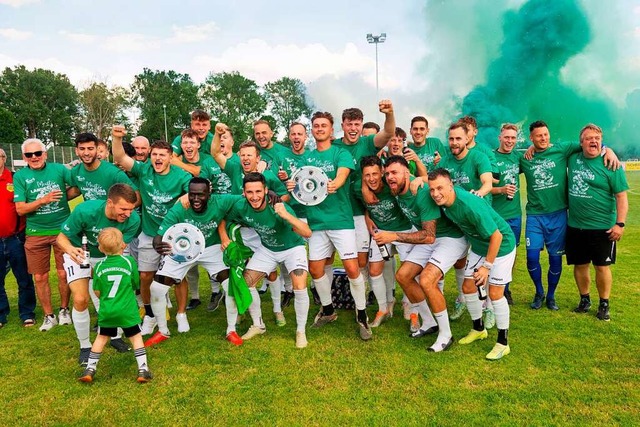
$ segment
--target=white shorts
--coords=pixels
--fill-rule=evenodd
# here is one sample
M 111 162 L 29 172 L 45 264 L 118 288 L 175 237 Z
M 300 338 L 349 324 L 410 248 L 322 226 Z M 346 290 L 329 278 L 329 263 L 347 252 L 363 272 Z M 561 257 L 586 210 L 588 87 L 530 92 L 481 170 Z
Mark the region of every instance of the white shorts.
M 252 228 L 246 227 L 241 227 L 240 230 L 241 235 L 244 245 L 251 249 L 255 253 L 261 248 L 263 248 L 263 246 L 259 236 L 256 231 Z
M 357 251 L 360 253 L 368 253 L 369 251 L 371 237 L 368 231 L 364 215 L 360 215 L 358 216 L 354 216 L 354 224 L 355 228 L 356 238 Z
M 182 263 L 178 263 L 168 256 L 164 256 L 157 271 L 157 275 L 162 275 L 180 281 L 184 278 L 189 270 L 195 265 L 200 265 L 207 271 L 210 277 L 214 277 L 219 272 L 228 268 L 224 263 L 220 244 L 206 247 L 201 257 L 194 261 Z
M 246 269 L 262 272 L 267 275 L 276 270 L 279 263 L 283 263 L 287 271 L 291 272 L 297 269 L 302 269 L 308 272 L 308 263 L 306 250 L 304 246 L 297 246 L 290 249 L 278 252 L 272 251 L 264 247 L 255 252 L 247 264 Z
M 387 245 L 387 249 L 390 250 L 390 255 L 398 254 L 401 262 L 405 261 L 412 250 L 416 245 L 413 244 L 396 242 L 394 241 Z M 369 251 L 369 262 L 380 262 L 384 260 L 380 252 L 379 247 L 372 239 Z M 416 230 L 408 230 L 402 232 L 410 232 Z
M 138 238 L 138 267 L 140 272 L 155 272 L 158 268 L 161 259 L 161 255 L 157 253 L 153 247 L 153 237 L 148 236 L 143 232 L 141 232 Z
M 67 283 L 70 284 L 75 281 L 81 279 L 91 279 L 92 275 L 92 271 L 96 264 L 105 258 L 89 258 L 90 268 L 81 268 L 79 264 L 74 261 L 68 254 L 64 253 L 63 256 L 63 266 L 66 272 L 67 276 Z
M 430 245 L 416 244 L 406 259 L 425 268 L 427 263 L 431 263 L 440 269 L 444 276 L 458 260 L 464 258 L 468 251 L 469 246 L 465 237 L 456 238 L 448 237 L 437 238 L 434 243 Z
M 496 258 L 489 273 L 488 280 L 488 284 L 493 285 L 505 286 L 512 281 L 512 271 L 516 255 L 516 249 L 506 255 Z M 465 269 L 465 278 L 473 278 L 474 269 L 479 268 L 485 262 L 485 257 L 475 254 L 472 249 L 469 253 Z
M 127 247 L 131 256 L 136 260 L 137 263 L 138 259 L 138 250 L 139 240 L 137 236 L 136 238 L 132 239 L 130 243 L 129 243 Z
M 309 241 L 309 260 L 313 261 L 322 260 L 331 257 L 332 253 L 336 250 L 341 260 L 357 258 L 356 234 L 354 229 L 345 229 L 341 230 L 323 230 L 313 231 Z

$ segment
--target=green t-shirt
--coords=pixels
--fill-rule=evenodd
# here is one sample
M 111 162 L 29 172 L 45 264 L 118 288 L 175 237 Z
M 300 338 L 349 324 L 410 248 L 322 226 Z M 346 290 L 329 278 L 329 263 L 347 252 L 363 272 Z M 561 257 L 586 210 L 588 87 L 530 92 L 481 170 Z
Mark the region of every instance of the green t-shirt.
M 26 215 L 26 235 L 39 236 L 46 236 L 57 235 L 63 222 L 68 218 L 70 211 L 66 194 L 66 187 L 75 185 L 71 176 L 70 170 L 61 164 L 55 163 L 46 163 L 42 169 L 36 170 L 26 167 L 19 170 L 14 176 L 14 202 L 24 202 L 29 203 L 41 198 L 55 190 L 59 190 L 63 193 L 60 200 L 42 206 Z
M 453 183 L 468 191 L 481 189 L 482 183 L 480 178 L 481 174 L 486 173 L 492 174 L 491 164 L 488 157 L 477 150 L 470 150 L 464 158 L 458 159 L 449 153 L 446 157 L 441 160 L 439 167 L 443 168 L 449 171 Z M 491 192 L 483 197 L 490 203 L 491 201 Z
M 415 196 L 409 190 L 402 194 L 397 195 L 396 198 L 399 206 L 401 210 L 413 226 L 415 226 L 418 230 L 422 229 L 422 223 L 438 219 L 441 215 L 440 210 L 431 197 L 428 186 L 426 185 L 420 188 Z
M 336 193 L 330 194 L 319 204 L 315 206 L 308 206 L 306 209 L 308 223 L 312 231 L 323 230 L 354 229 L 354 223 L 353 216 L 350 204 L 350 183 L 348 178 L 344 185 L 339 188 Z M 331 145 L 328 149 L 323 151 L 315 150 L 308 153 L 308 165 L 317 167 L 323 170 L 329 179 L 334 180 L 340 167 L 349 168 L 353 174 L 354 164 L 353 157 L 345 150 L 336 145 Z
M 188 164 L 191 164 L 200 167 L 199 177 L 207 179 L 212 183 L 212 194 L 227 194 L 230 192 L 231 182 L 226 174 L 224 174 L 219 166 L 212 156 L 207 154 L 199 153 L 199 159 L 195 162 L 190 162 L 182 155 L 182 161 Z
M 491 172 L 497 173 L 498 169 L 496 164 L 496 160 L 495 151 L 491 149 L 488 145 L 481 143 L 476 142 L 473 148 L 468 149 L 471 151 L 475 150 L 485 155 L 489 160 L 491 167 Z
M 499 175 L 499 182 L 493 186 L 498 187 L 502 187 L 508 184 L 516 185 L 517 189 L 515 194 L 512 200 L 508 200 L 506 194 L 494 194 L 492 200 L 492 206 L 501 217 L 505 219 L 511 219 L 521 217 L 522 213 L 520 198 L 520 182 L 519 178 L 520 168 L 520 160 L 522 154 L 514 150 L 510 153 L 502 153 L 496 150 L 495 153 L 496 161 L 496 165 Z
M 261 148 L 260 151 L 260 157 L 267 165 L 266 170 L 270 170 L 277 178 L 277 176 L 279 169 L 283 164 L 283 159 L 287 154 L 290 150 L 276 142 L 274 142 L 271 148 L 267 149 Z
M 127 328 L 132 327 L 140 323 L 140 319 L 135 292 L 140 287 L 138 270 L 136 262 L 131 256 L 111 255 L 96 264 L 93 274 L 93 289 L 100 292 L 100 309 L 98 315 L 98 326 L 111 328 L 118 327 Z
M 412 142 L 408 144 L 408 147 L 413 150 L 420 159 L 429 172 L 437 168 L 438 166 L 434 164 L 435 157 L 435 152 L 439 153 L 441 157 L 445 156 L 448 150 L 444 146 L 440 139 L 428 137 L 423 145 L 419 146 Z
M 235 204 L 230 215 L 233 221 L 254 229 L 259 236 L 263 246 L 272 251 L 279 252 L 290 249 L 297 246 L 304 246 L 304 241 L 301 236 L 294 232 L 291 225 L 286 221 L 276 214 L 274 208 L 269 204 L 261 211 L 257 211 L 253 209 L 245 198 L 243 198 Z M 293 209 L 285 203 L 284 206 L 289 213 L 295 215 Z
M 389 231 L 405 231 L 411 229 L 412 225 L 411 221 L 405 216 L 396 199 L 392 194 L 388 186 L 383 183 L 382 190 L 376 194 L 378 203 L 369 204 L 365 203 L 362 194 L 362 181 L 354 182 L 354 191 L 359 200 L 363 203 L 371 219 L 380 230 Z
M 542 152 L 535 152 L 532 160 L 526 160 L 523 156 L 520 160 L 520 167 L 526 178 L 527 184 L 527 201 L 526 210 L 527 214 L 547 214 L 567 209 L 568 204 L 567 199 L 567 160 L 570 155 L 581 151 L 580 145 L 577 141 L 572 143 L 556 143 Z
M 605 167 L 603 159 L 599 156 L 591 159 L 585 158 L 582 152 L 571 156 L 568 162 L 568 205 L 569 209 L 568 220 L 568 225 L 575 228 L 599 230 L 607 230 L 615 224 L 617 211 L 615 195 L 629 189 L 624 170 L 621 168 L 615 171 L 610 170 Z
M 300 168 L 308 164 L 307 155 L 307 150 L 301 154 L 294 154 L 291 150 L 287 150 L 282 160 L 282 167 L 290 179 L 294 172 Z M 298 218 L 306 218 L 306 206 L 299 203 L 295 198 L 292 197 L 288 203 L 292 208 Z
M 157 174 L 150 163 L 143 163 L 136 161 L 130 172 L 138 178 L 139 185 L 142 202 L 142 230 L 146 235 L 151 237 L 155 236 L 159 227 L 167 213 L 177 201 L 179 197 L 188 192 L 188 187 L 191 175 L 176 166 L 170 166 L 170 172 L 164 175 Z
M 242 195 L 243 193 L 243 185 L 244 171 L 241 164 L 239 156 L 233 156 L 227 160 L 223 171 L 227 174 L 231 181 L 231 194 Z M 269 169 L 265 169 L 262 174 L 264 175 L 266 183 L 268 189 L 273 191 L 280 196 L 287 194 L 286 186 Z
M 361 178 L 361 173 L 360 162 L 363 157 L 367 156 L 376 155 L 379 150 L 375 146 L 374 139 L 375 135 L 370 135 L 368 136 L 361 136 L 355 144 L 346 144 L 343 138 L 340 138 L 333 141 L 332 144 L 348 151 L 353 158 L 354 167 L 349 179 L 351 185 Z M 364 215 L 364 206 L 354 193 L 350 192 L 349 194 L 353 216 L 359 216 Z
M 105 161 L 101 161 L 99 167 L 89 172 L 82 163 L 75 166 L 71 169 L 71 174 L 74 184 L 72 185 L 78 187 L 85 201 L 92 200 L 107 200 L 108 191 L 113 184 L 120 183 L 127 184 L 137 191 L 138 187 L 132 181 L 122 170 L 110 163 Z
M 176 224 L 185 222 L 193 225 L 197 228 L 201 230 L 205 238 L 205 247 L 209 247 L 221 243 L 220 237 L 218 231 L 219 223 L 226 217 L 233 206 L 243 196 L 233 195 L 214 195 L 209 199 L 207 207 L 204 212 L 198 213 L 191 208 L 185 209 L 180 202 L 170 209 L 158 229 L 157 234 L 162 236 L 170 227 Z
M 81 203 L 77 206 L 62 226 L 61 231 L 70 241 L 75 247 L 81 247 L 81 242 L 83 234 L 87 236 L 88 246 L 91 257 L 96 258 L 104 257 L 104 254 L 99 251 L 97 239 L 100 232 L 105 228 L 112 227 L 116 228 L 122 232 L 124 242 L 128 244 L 134 238 L 139 234 L 140 218 L 137 212 L 133 211 L 128 219 L 123 223 L 113 220 L 108 219 L 105 214 L 106 201 L 102 200 L 92 200 Z
M 198 153 L 205 154 L 210 154 L 211 150 L 211 146 L 213 139 L 214 135 L 209 131 L 206 136 L 204 141 L 201 141 L 201 145 Z M 171 145 L 174 153 L 178 155 L 182 155 L 181 141 L 182 139 L 181 135 L 177 135 L 179 136 L 175 137 Z
M 502 234 L 502 240 L 497 257 L 505 256 L 515 249 L 515 237 L 510 227 L 505 220 L 498 215 L 484 200 L 458 187 L 454 187 L 456 198 L 451 207 L 443 207 L 442 209 L 445 215 L 459 226 L 471 245 L 471 250 L 478 255 L 485 256 L 488 250 L 490 236 L 498 229 Z

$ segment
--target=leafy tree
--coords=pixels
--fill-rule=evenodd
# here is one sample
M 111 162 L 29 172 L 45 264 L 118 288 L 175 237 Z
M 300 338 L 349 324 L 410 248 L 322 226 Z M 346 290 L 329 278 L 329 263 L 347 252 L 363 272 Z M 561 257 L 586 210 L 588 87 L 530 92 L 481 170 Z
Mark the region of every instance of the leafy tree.
M 110 133 L 110 128 L 115 122 L 122 123 L 122 119 L 125 116 L 124 111 L 128 105 L 128 92 L 125 88 L 117 86 L 110 89 L 104 82 L 93 82 L 87 88 L 80 92 L 82 129 L 94 133 L 98 138 L 103 139 L 107 138 Z
M 202 85 L 201 95 L 206 106 L 211 113 L 215 122 L 225 122 L 233 131 L 236 145 L 253 136 L 252 123 L 261 117 L 265 110 L 267 102 L 263 95 L 258 92 L 259 88 L 255 81 L 248 79 L 237 72 L 210 74 Z
M 286 133 L 290 124 L 304 116 L 310 116 L 312 111 L 313 106 L 306 92 L 306 87 L 302 81 L 298 79 L 287 77 L 282 77 L 281 79 L 265 84 L 264 89 L 270 113 L 275 118 L 278 128 L 273 130 L 277 133 L 278 131 Z
M 20 144 L 25 140 L 26 133 L 20 124 L 11 112 L 4 107 L 0 107 L 0 122 L 3 126 L 0 126 L 0 143 L 3 147 L 7 144 Z
M 0 78 L 0 105 L 11 112 L 29 137 L 37 137 L 45 141 L 51 141 L 57 145 L 71 144 L 75 130 L 75 119 L 78 113 L 79 94 L 66 75 L 55 73 L 50 70 L 40 69 L 28 70 L 22 65 L 12 69 L 6 67 Z
M 135 76 L 135 80 L 131 87 L 133 105 L 140 109 L 140 119 L 142 123 L 138 133 L 147 137 L 151 140 L 160 139 L 165 139 L 165 126 L 164 115 L 166 107 L 166 116 L 169 142 L 184 129 L 190 127 L 190 111 L 202 107 L 198 97 L 198 88 L 188 74 L 181 74 L 174 71 L 153 71 L 144 67 L 143 72 Z

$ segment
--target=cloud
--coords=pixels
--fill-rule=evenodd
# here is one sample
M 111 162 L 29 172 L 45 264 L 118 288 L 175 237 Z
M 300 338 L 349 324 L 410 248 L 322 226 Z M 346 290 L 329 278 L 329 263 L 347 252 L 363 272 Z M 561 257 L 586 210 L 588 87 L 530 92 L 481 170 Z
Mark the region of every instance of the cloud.
M 54 72 L 66 75 L 74 86 L 79 87 L 85 82 L 91 79 L 95 73 L 93 70 L 80 66 L 73 65 L 66 63 L 55 57 L 41 58 L 27 58 L 19 59 L 5 55 L 0 54 L 0 70 L 6 67 L 13 68 L 19 65 L 24 65 L 28 69 L 40 68 L 54 71 Z
M 134 33 L 125 33 L 106 37 L 102 45 L 105 49 L 111 51 L 121 53 L 127 53 L 142 52 L 150 50 L 155 50 L 161 47 L 162 41 L 155 37 Z
M 1 36 L 10 40 L 19 41 L 26 40 L 32 37 L 33 33 L 27 31 L 23 31 L 12 28 L 0 28 L 0 36 Z
M 211 22 L 200 25 L 189 25 L 182 27 L 174 25 L 172 27 L 173 36 L 167 40 L 170 42 L 175 43 L 191 43 L 198 42 L 210 39 L 219 29 L 215 22 Z
M 38 3 L 41 1 L 39 0 L 0 0 L 0 5 L 6 5 L 12 7 L 17 8 L 30 4 L 34 3 Z
M 90 34 L 80 33 L 76 33 L 63 30 L 58 33 L 63 36 L 69 40 L 76 43 L 83 44 L 90 44 L 95 42 L 98 38 L 98 36 Z

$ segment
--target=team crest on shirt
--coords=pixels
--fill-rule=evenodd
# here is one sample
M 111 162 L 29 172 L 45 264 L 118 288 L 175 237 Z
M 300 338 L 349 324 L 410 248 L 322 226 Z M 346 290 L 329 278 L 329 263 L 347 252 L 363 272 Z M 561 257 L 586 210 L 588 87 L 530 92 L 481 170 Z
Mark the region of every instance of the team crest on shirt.
M 14 187 L 13 183 L 7 183 L 6 186 L 6 190 L 9 192 L 14 192 Z

